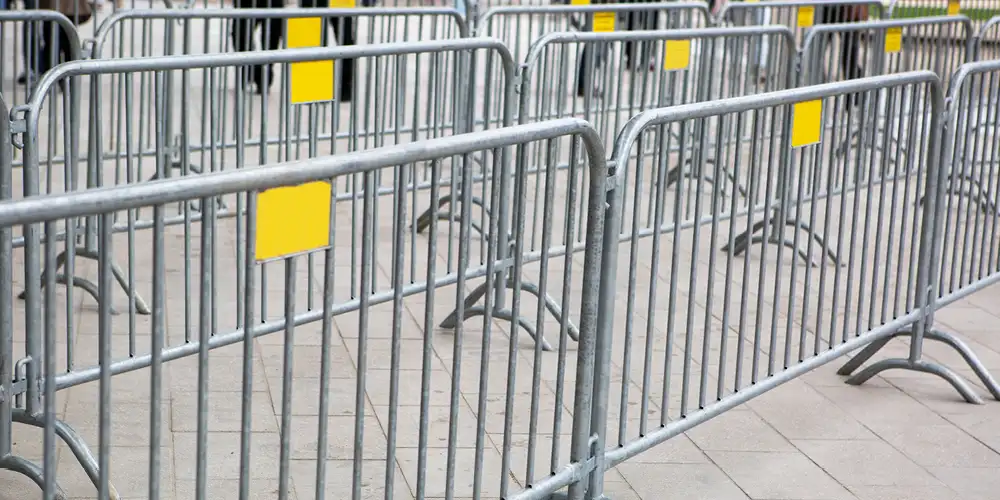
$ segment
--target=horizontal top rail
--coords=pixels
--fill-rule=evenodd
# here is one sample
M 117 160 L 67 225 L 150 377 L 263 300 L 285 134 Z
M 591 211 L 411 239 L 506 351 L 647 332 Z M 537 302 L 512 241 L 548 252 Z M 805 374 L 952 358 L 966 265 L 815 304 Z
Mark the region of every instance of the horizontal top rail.
M 272 8 L 223 8 L 201 9 L 150 9 L 118 10 L 104 20 L 98 30 L 98 37 L 110 24 L 123 19 L 164 19 L 177 20 L 200 19 L 244 19 L 248 18 L 259 19 L 325 17 L 362 17 L 382 15 L 452 15 L 464 22 L 464 18 L 457 9 L 442 7 L 368 7 L 346 8 L 293 8 L 276 9 Z
M 590 166 L 595 172 L 605 171 L 605 149 L 597 133 L 587 121 L 575 118 L 566 118 L 439 138 L 344 154 L 257 167 L 157 180 L 136 184 L 101 188 L 0 202 L 0 226 L 4 227 L 99 214 L 201 198 L 215 197 L 236 192 L 257 191 L 371 171 L 392 166 L 451 157 L 489 149 L 503 148 L 531 141 L 547 140 L 569 135 L 580 135 L 591 161 L 598 163 Z
M 709 38 L 720 36 L 745 36 L 767 34 L 783 35 L 790 40 L 794 40 L 794 35 L 789 27 L 781 25 L 765 25 L 761 26 L 692 28 L 660 30 L 648 30 L 601 32 L 557 32 L 547 34 L 537 39 L 533 44 L 522 66 L 531 66 L 542 54 L 546 45 L 582 42 L 650 41 L 661 40 L 679 40 Z
M 985 61 L 970 62 L 962 65 L 952 76 L 949 88 L 948 102 L 952 102 L 960 90 L 966 79 L 974 75 L 991 72 L 1000 71 L 1000 60 L 989 60 Z
M 809 40 L 815 37 L 817 32 L 844 32 L 857 31 L 863 29 L 878 29 L 900 27 L 934 25 L 956 24 L 960 23 L 966 25 L 971 35 L 972 26 L 971 21 L 967 16 L 961 15 L 955 16 L 938 16 L 914 18 L 895 19 L 871 21 L 852 23 L 842 23 L 820 24 L 813 27 L 806 39 L 803 46 L 807 45 Z
M 940 79 L 934 72 L 923 70 L 828 83 L 806 87 L 800 87 L 753 95 L 736 97 L 714 101 L 693 103 L 645 111 L 633 117 L 623 128 L 616 139 L 609 166 L 615 169 L 614 175 L 617 183 L 624 178 L 624 169 L 616 167 L 627 165 L 632 145 L 648 127 L 680 121 L 748 111 L 756 109 L 785 105 L 828 97 L 869 91 L 887 87 L 921 83 L 931 83 L 933 99 L 939 104 L 943 103 Z
M 863 5 L 866 6 L 876 6 L 878 11 L 881 13 L 883 8 L 883 3 L 879 0 L 849 0 L 845 1 L 837 0 L 769 0 L 765 2 L 753 1 L 740 1 L 728 2 L 718 13 L 717 18 L 722 20 L 729 11 L 746 10 L 763 10 L 771 8 L 790 7 L 830 7 L 853 6 Z
M 703 2 L 683 2 L 618 3 L 579 5 L 552 5 L 530 6 L 503 6 L 490 9 L 482 17 L 482 23 L 493 16 L 501 14 L 530 14 L 537 13 L 542 14 L 604 12 L 610 11 L 619 12 L 659 10 L 702 10 L 706 13 L 710 12 L 707 3 Z
M 425 8 L 419 7 L 359 7 L 357 8 L 254 8 L 250 9 L 236 8 L 208 9 L 162 9 L 120 10 L 115 12 L 101 23 L 94 36 L 95 54 L 101 53 L 103 43 L 118 23 L 124 20 L 200 20 L 223 19 L 229 20 L 244 19 L 294 19 L 320 17 L 328 18 L 337 17 L 414 16 L 438 16 L 452 18 L 457 25 L 462 37 L 469 36 L 468 24 L 462 14 L 454 8 L 436 7 Z
M 443 52 L 461 50 L 495 49 L 501 56 L 504 69 L 512 78 L 515 67 L 513 58 L 505 44 L 497 39 L 483 37 L 412 42 L 400 42 L 380 44 L 291 49 L 234 53 L 223 53 L 119 59 L 78 60 L 62 64 L 44 74 L 28 104 L 14 108 L 11 112 L 11 118 L 16 120 L 18 113 L 30 110 L 39 110 L 50 90 L 58 81 L 75 76 L 110 74 L 126 72 L 186 70 L 236 66 L 304 62 L 337 59 L 373 57 L 391 55 Z M 37 113 L 31 113 L 29 120 L 37 121 Z M 28 123 L 29 131 L 38 123 Z

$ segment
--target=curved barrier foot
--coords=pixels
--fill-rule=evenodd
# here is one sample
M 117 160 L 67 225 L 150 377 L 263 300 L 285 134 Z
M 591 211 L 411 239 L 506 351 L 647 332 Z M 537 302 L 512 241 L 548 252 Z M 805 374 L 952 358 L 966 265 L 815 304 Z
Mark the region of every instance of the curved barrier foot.
M 86 474 L 97 488 L 100 482 L 100 475 L 98 463 L 83 439 L 67 424 L 60 420 L 55 420 L 55 433 L 67 446 L 76 458 Z M 23 410 L 15 410 L 12 414 L 13 422 L 44 429 L 45 422 L 39 418 L 31 415 Z M 110 500 L 122 500 L 113 484 L 109 482 L 108 487 Z
M 937 375 L 951 384 L 968 403 L 983 404 L 983 400 L 975 392 L 969 383 L 950 369 L 940 364 L 921 360 L 915 362 L 904 358 L 890 358 L 875 363 L 848 378 L 845 382 L 852 385 L 860 385 L 881 372 L 891 369 L 904 369 Z M 925 339 L 944 343 L 956 350 L 978 377 L 994 399 L 1000 401 L 1000 386 L 970 348 L 962 341 L 950 333 L 931 329 L 924 334 Z M 839 375 L 851 375 L 880 350 L 893 338 L 901 336 L 912 336 L 912 331 L 904 330 L 869 345 L 838 370 Z

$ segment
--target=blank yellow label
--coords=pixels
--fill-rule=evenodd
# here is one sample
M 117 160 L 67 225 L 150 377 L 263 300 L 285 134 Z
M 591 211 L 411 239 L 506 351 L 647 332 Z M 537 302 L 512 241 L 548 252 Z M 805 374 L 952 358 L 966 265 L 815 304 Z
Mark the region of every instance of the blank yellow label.
M 900 27 L 887 28 L 885 42 L 885 53 L 896 53 L 900 52 L 902 44 L 902 28 Z
M 667 40 L 665 44 L 664 69 L 668 71 L 687 69 L 690 61 L 691 44 L 691 40 Z
M 611 32 L 615 31 L 616 15 L 614 12 L 598 12 L 594 14 L 593 21 L 593 32 Z
M 323 18 L 296 18 L 288 20 L 286 34 L 288 48 L 294 48 L 317 47 L 321 46 L 323 29 Z
M 591 4 L 591 0 L 571 0 L 571 5 L 578 6 L 584 6 L 589 5 Z
M 334 100 L 334 64 L 332 60 L 322 61 L 299 62 L 290 64 L 290 101 L 294 104 L 328 101 Z M 287 40 L 288 48 L 320 47 L 322 43 L 323 19 L 319 18 L 288 19 Z
M 324 248 L 329 245 L 331 193 L 331 183 L 319 181 L 296 186 L 276 188 L 257 193 L 258 204 L 256 225 L 255 256 L 256 261 L 263 261 Z
M 330 0 L 329 5 L 330 8 L 357 8 L 356 0 Z
M 792 142 L 792 147 L 800 147 L 819 143 L 821 135 L 822 100 L 815 100 L 813 101 L 802 102 L 793 104 Z
M 959 15 L 960 11 L 960 1 L 956 0 L 948 0 L 947 14 L 950 16 Z
M 803 28 L 812 27 L 814 24 L 815 10 L 815 6 L 803 6 L 798 8 L 797 21 L 797 27 Z

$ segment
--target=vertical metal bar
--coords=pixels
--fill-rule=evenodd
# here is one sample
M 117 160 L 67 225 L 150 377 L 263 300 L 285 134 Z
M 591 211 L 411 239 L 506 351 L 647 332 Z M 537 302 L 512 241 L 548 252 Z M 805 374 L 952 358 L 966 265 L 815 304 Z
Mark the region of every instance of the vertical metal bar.
M 112 362 L 111 341 L 112 318 L 111 313 L 112 273 L 111 269 L 112 237 L 114 213 L 107 213 L 100 216 L 98 254 L 98 269 L 99 311 L 98 332 L 100 376 L 99 391 L 99 451 L 98 463 L 99 471 L 98 500 L 109 500 L 110 481 L 111 423 L 111 366 Z
M 372 260 L 373 233 L 377 224 L 374 218 L 374 206 L 377 201 L 375 175 L 370 171 L 363 174 L 364 185 L 362 215 L 362 237 L 359 324 L 357 363 L 358 370 L 356 383 L 352 496 L 352 500 L 362 500 L 363 464 L 363 453 L 367 366 L 368 356 L 367 347 L 368 328 L 370 313 L 370 300 L 372 293 L 372 276 L 375 264 Z
M 44 225 L 45 229 L 45 256 L 44 325 L 44 400 L 44 426 L 43 447 L 44 451 L 43 462 L 44 481 L 43 492 L 45 500 L 55 499 L 56 489 L 56 460 L 57 446 L 55 429 L 57 421 L 55 376 L 57 372 L 56 363 L 56 273 L 57 221 L 46 221 Z
M 208 475 L 207 465 L 208 449 L 209 379 L 209 342 L 212 334 L 211 327 L 212 311 L 214 307 L 210 293 L 212 278 L 210 274 L 215 250 L 212 245 L 214 226 L 214 199 L 202 198 L 200 202 L 204 217 L 202 223 L 199 271 L 200 278 L 199 291 L 198 389 L 198 407 L 196 473 L 196 497 L 207 498 Z
M 295 314 L 296 302 L 296 269 L 297 257 L 293 256 L 285 259 L 284 306 L 284 343 L 283 362 L 281 416 L 279 466 L 279 487 L 278 496 L 279 500 L 287 500 L 290 488 L 289 465 L 291 450 L 291 434 L 293 430 L 291 425 L 293 378 Z M 325 454 L 326 448 L 320 448 L 321 452 Z M 320 456 L 318 460 L 323 461 L 324 457 Z
M 6 456 L 12 452 L 12 421 L 14 372 L 13 367 L 13 335 L 14 315 L 13 292 L 13 256 L 12 241 L 13 231 L 11 226 L 0 226 L 0 378 L 0 414 L 0 456 Z M 11 138 L 8 119 L 0 119 L 0 199 L 9 200 L 13 198 L 12 151 Z M 2 95 L 0 95 L 0 116 L 9 118 L 9 112 Z

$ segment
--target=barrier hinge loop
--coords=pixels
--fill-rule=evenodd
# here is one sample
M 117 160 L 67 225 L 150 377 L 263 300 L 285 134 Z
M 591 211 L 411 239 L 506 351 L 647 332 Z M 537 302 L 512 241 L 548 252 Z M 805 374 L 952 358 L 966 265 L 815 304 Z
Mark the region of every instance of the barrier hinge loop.
M 19 118 L 12 117 L 10 120 L 10 127 L 9 127 L 11 138 L 11 144 L 18 149 L 23 149 L 24 145 L 23 136 L 27 131 L 27 125 L 26 121 L 23 117 Z

